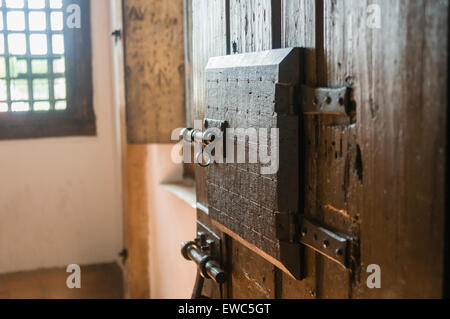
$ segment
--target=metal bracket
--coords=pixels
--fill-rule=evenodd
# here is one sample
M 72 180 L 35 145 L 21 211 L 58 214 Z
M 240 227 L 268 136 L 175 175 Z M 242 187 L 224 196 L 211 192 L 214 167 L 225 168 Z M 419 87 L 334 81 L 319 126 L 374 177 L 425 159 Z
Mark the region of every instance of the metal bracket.
M 346 87 L 334 88 L 318 88 L 302 85 L 301 90 L 302 112 L 305 114 L 321 114 L 344 115 L 351 115 L 350 98 L 350 88 Z
M 315 225 L 315 224 L 307 220 L 303 219 L 301 230 L 300 242 L 341 265 L 346 268 L 350 268 L 350 259 L 352 239 L 343 235 L 337 234 L 323 227 Z
M 118 41 L 121 40 L 122 36 L 122 33 L 120 29 L 118 29 L 114 30 L 111 34 L 112 37 L 113 35 L 116 45 Z

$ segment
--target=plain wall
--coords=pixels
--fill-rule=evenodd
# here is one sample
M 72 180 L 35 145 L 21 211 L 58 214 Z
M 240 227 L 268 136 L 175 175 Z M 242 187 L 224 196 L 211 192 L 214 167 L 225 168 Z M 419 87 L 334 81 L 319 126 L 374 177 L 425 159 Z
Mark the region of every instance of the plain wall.
M 183 173 L 183 165 L 173 163 L 170 156 L 173 145 L 164 144 L 160 145 L 147 145 L 147 160 L 149 216 L 150 278 L 150 298 L 175 298 L 179 299 L 190 298 L 194 287 L 197 268 L 194 262 L 185 260 L 181 255 L 181 242 L 190 241 L 196 237 L 197 221 L 197 210 L 163 188 L 160 184 L 181 181 Z
M 128 244 L 129 252 L 127 266 L 128 274 L 126 282 L 127 289 L 127 296 L 131 298 L 190 298 L 194 285 L 196 273 L 196 265 L 184 259 L 181 254 L 181 242 L 190 241 L 196 237 L 196 209 L 192 207 L 192 198 L 190 204 L 167 190 L 167 184 L 180 183 L 183 178 L 183 165 L 174 163 L 171 159 L 171 152 L 173 145 L 164 144 L 138 145 L 129 144 L 127 148 L 128 180 Z
M 150 298 L 190 298 L 195 283 L 196 269 L 195 263 L 186 260 L 181 256 L 181 242 L 193 240 L 196 236 L 196 209 L 162 187 L 162 183 L 178 182 L 182 181 L 183 168 L 182 164 L 176 164 L 171 161 L 171 152 L 173 145 L 163 144 L 157 145 L 134 146 L 137 147 L 145 147 L 147 155 L 146 162 L 148 212 L 149 232 L 149 266 Z
M 121 167 L 117 113 L 114 108 L 114 100 L 111 61 L 110 0 L 96 0 L 91 2 L 94 99 L 94 106 L 97 119 L 97 137 L 79 137 L 0 141 L 0 273 L 4 273 L 67 265 L 73 263 L 81 265 L 115 261 L 122 246 L 122 208 Z

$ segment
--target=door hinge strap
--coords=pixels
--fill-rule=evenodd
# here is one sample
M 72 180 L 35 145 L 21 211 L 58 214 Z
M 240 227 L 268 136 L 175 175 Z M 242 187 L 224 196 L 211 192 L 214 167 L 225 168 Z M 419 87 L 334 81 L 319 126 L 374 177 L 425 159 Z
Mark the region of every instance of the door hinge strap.
M 343 115 L 350 115 L 351 111 L 350 102 L 350 88 L 346 87 L 334 88 L 319 88 L 302 85 L 300 94 L 301 108 L 303 114 L 320 114 Z
M 344 235 L 338 234 L 315 224 L 303 218 L 300 235 L 300 243 L 301 243 L 309 247 L 346 268 L 351 268 L 351 257 L 353 249 L 353 239 Z

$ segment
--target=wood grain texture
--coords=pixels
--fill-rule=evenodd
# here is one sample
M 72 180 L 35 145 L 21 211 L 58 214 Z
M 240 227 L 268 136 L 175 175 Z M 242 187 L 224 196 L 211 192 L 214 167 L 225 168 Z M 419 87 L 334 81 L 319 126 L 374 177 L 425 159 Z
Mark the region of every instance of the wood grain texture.
M 231 53 L 245 53 L 272 49 L 280 46 L 281 30 L 281 1 L 230 1 L 230 42 Z M 247 286 L 252 286 L 254 282 L 258 282 L 261 275 L 271 281 L 264 284 L 275 288 L 274 294 L 268 296 L 271 298 L 277 298 L 281 297 L 281 278 L 285 278 L 286 282 L 293 280 L 290 276 L 277 269 L 268 261 L 256 255 L 254 251 L 241 245 L 240 253 L 241 257 L 251 260 L 256 259 L 260 260 L 256 265 L 248 264 L 246 270 L 246 276 L 234 276 L 230 284 L 234 293 L 233 297 L 238 298 L 248 296 L 244 292 Z M 234 255 L 228 256 L 232 265 L 234 262 Z M 236 241 L 230 239 L 232 245 L 239 245 Z
M 366 24 L 368 1 L 327 1 L 316 1 L 316 44 L 306 44 L 302 29 L 305 19 L 286 16 L 285 46 L 304 45 L 312 48 L 310 56 L 306 55 L 306 67 L 317 68 L 316 76 L 306 71 L 306 80 L 321 86 L 353 86 L 353 98 L 357 108 L 356 121 L 335 117 L 305 116 L 305 148 L 306 182 L 305 213 L 329 227 L 361 238 L 361 268 L 350 276 L 321 257 L 316 255 L 316 282 L 317 296 L 321 298 L 402 297 L 442 297 L 443 248 L 444 236 L 443 222 L 444 214 L 445 117 L 447 101 L 445 91 L 448 45 L 448 3 L 444 1 L 378 1 L 381 8 L 381 29 L 369 29 Z M 382 289 L 367 289 L 365 283 L 367 266 L 374 263 L 382 267 Z M 305 1 L 293 1 L 288 4 L 295 10 L 309 7 Z
M 183 0 L 184 6 L 184 45 L 185 67 L 185 81 L 186 117 L 186 121 L 187 127 L 193 127 L 194 123 L 193 112 L 192 113 L 193 108 L 192 103 L 193 105 L 193 87 L 192 89 L 193 81 L 193 74 L 192 65 L 193 53 L 192 46 L 193 48 L 192 35 L 192 22 L 193 18 L 192 9 L 192 0 Z
M 350 175 L 354 175 L 354 166 L 350 167 L 350 163 L 355 162 L 350 139 L 351 131 L 351 121 L 345 116 L 335 116 L 325 115 L 314 118 L 314 138 L 317 142 L 311 154 L 305 156 L 316 156 L 317 170 L 314 177 L 316 186 L 315 193 L 317 206 L 314 218 L 323 225 L 334 230 L 340 231 L 356 238 L 358 237 L 358 224 L 352 217 L 355 212 L 349 210 L 348 196 Z M 347 43 L 345 36 L 349 35 L 341 30 L 340 25 L 347 25 L 349 19 L 344 10 L 345 1 L 329 1 L 316 2 L 316 46 L 316 85 L 327 87 L 341 87 L 346 85 L 345 63 L 349 57 L 344 54 Z M 317 298 L 351 298 L 351 274 L 326 258 L 318 255 L 316 259 L 316 274 Z M 340 67 L 331 68 L 332 60 L 341 58 Z
M 226 257 L 233 278 L 228 284 L 229 297 L 249 297 L 248 291 L 262 298 L 376 298 L 441 297 L 443 284 L 444 218 L 446 143 L 447 95 L 446 90 L 448 63 L 448 2 L 441 0 L 394 1 L 380 0 L 381 28 L 370 29 L 367 24 L 369 1 L 353 0 L 283 0 L 282 46 L 286 47 L 299 46 L 304 48 L 304 83 L 311 86 L 336 87 L 346 85 L 352 88 L 352 102 L 356 107 L 356 117 L 305 115 L 303 119 L 303 161 L 304 199 L 301 211 L 309 218 L 327 227 L 360 239 L 360 260 L 354 260 L 353 274 L 306 248 L 304 254 L 306 279 L 300 281 L 292 280 L 251 250 L 229 238 Z M 261 22 L 267 1 L 230 1 L 230 41 L 239 53 L 272 48 L 274 35 Z M 380 264 L 382 271 L 382 289 L 368 289 L 366 285 L 368 264 Z M 203 87 L 193 91 L 201 97 L 193 110 L 203 119 L 205 108 Z M 216 43 L 224 52 L 207 56 L 226 54 L 227 26 L 220 25 L 220 39 Z M 212 34 L 204 29 L 197 29 L 199 39 L 212 39 L 217 33 Z M 219 19 L 226 22 L 226 5 L 222 3 Z M 207 203 L 206 188 L 201 183 L 201 198 Z M 198 1 L 203 13 L 212 4 Z M 196 180 L 205 181 L 203 169 Z M 192 60 L 201 59 L 205 63 L 206 57 L 196 57 L 195 52 Z M 202 84 L 204 72 L 198 68 Z M 246 15 L 248 19 L 247 34 L 245 30 Z M 261 286 L 262 277 L 267 281 Z M 216 24 L 211 30 L 219 30 Z
M 193 88 L 192 101 L 191 118 L 203 122 L 205 111 L 205 70 L 209 57 L 225 55 L 227 48 L 226 41 L 227 37 L 226 30 L 226 21 L 225 0 L 192 0 L 192 48 L 193 52 L 192 61 L 192 69 L 193 77 L 192 90 Z M 208 204 L 205 180 L 205 171 L 197 166 L 195 171 L 196 177 L 197 197 L 197 201 L 206 204 Z
M 128 183 L 127 187 L 128 191 L 128 218 L 126 226 L 127 228 L 128 253 L 127 264 L 127 280 L 126 285 L 127 297 L 132 298 L 150 298 L 149 249 L 149 229 L 148 225 L 149 221 L 148 210 L 148 182 L 146 177 L 147 153 L 147 147 L 144 145 L 128 145 L 127 150 L 127 165 Z
M 295 0 L 293 1 L 283 1 L 283 14 L 282 18 L 283 24 L 283 30 L 282 45 L 285 47 L 301 47 L 303 51 L 303 80 L 305 84 L 312 86 L 317 86 L 316 63 L 316 11 L 315 0 Z M 302 135 L 303 149 L 300 166 L 303 186 L 303 190 L 299 197 L 304 208 L 299 207 L 299 211 L 304 213 L 309 218 L 315 218 L 317 203 L 316 198 L 317 178 L 316 180 L 317 164 L 317 155 L 308 156 L 313 153 L 317 142 L 315 125 L 317 116 L 303 116 Z M 294 280 L 288 276 L 282 275 L 280 284 L 281 288 L 280 298 L 317 298 L 316 261 L 322 257 L 309 248 L 305 247 L 303 254 L 303 269 L 305 277 L 301 282 Z
M 344 199 L 347 189 L 342 185 L 349 172 L 346 168 L 351 161 L 352 154 L 347 153 L 346 136 L 347 132 L 345 128 L 349 121 L 344 117 L 325 115 L 303 115 L 303 145 L 304 207 L 303 212 L 306 217 L 317 221 L 331 229 L 342 231 L 352 235 L 352 220 L 346 217 Z M 304 48 L 304 82 L 310 86 L 338 87 L 346 84 L 329 83 L 325 80 L 321 79 L 319 70 L 324 69 L 323 51 L 325 47 L 323 43 L 323 3 L 316 1 L 285 1 L 284 8 L 284 46 L 300 46 Z M 305 266 L 308 278 L 303 282 L 285 283 L 290 289 L 289 293 L 300 294 L 305 294 L 309 297 L 328 298 L 345 298 L 349 296 L 350 276 L 348 272 L 319 254 L 314 253 L 306 247 L 305 252 Z
M 444 233 L 445 208 L 444 204 L 445 190 L 446 136 L 447 93 L 446 89 L 448 62 L 448 19 L 449 1 L 403 1 L 381 1 L 381 29 L 367 29 L 365 25 L 353 24 L 353 34 L 359 35 L 353 39 L 352 74 L 355 79 L 355 98 L 359 107 L 356 126 L 358 141 L 361 151 L 362 173 L 362 198 L 360 206 L 361 222 L 361 257 L 363 269 L 373 262 L 379 264 L 383 271 L 383 290 L 370 290 L 362 285 L 355 293 L 355 297 L 382 297 L 425 298 L 442 296 Z M 354 15 L 364 10 L 362 2 L 352 1 Z
M 209 57 L 225 55 L 227 52 L 226 0 L 188 0 L 192 16 L 192 30 L 191 34 L 192 40 L 192 57 L 191 62 L 192 78 L 192 82 L 189 86 L 193 89 L 191 95 L 192 101 L 191 106 L 188 110 L 191 119 L 203 122 L 206 108 L 205 105 L 205 70 Z M 206 184 L 206 173 L 204 169 L 196 165 L 195 170 L 197 201 L 208 208 L 208 202 Z M 200 222 L 222 238 L 222 252 L 228 252 L 230 249 L 229 240 L 226 235 L 212 225 L 211 218 L 199 209 L 197 211 L 197 217 Z M 203 290 L 203 294 L 210 297 L 218 297 L 216 284 L 207 279 Z M 224 268 L 230 273 L 230 264 L 228 261 L 228 253 L 224 253 L 221 260 Z M 229 287 L 228 283 L 220 287 L 222 296 L 228 296 Z
M 271 265 L 264 259 L 255 253 L 251 252 L 237 241 L 233 240 L 231 246 L 232 246 L 231 253 L 232 257 L 231 276 L 232 288 L 229 297 L 235 299 L 274 299 L 276 295 L 276 267 Z
M 230 37 L 232 53 L 240 53 L 261 51 L 273 48 L 272 47 L 272 26 L 271 22 L 272 16 L 272 0 L 230 0 Z
M 193 99 L 194 118 L 198 120 L 203 120 L 205 112 L 205 68 L 210 57 L 226 55 L 226 40 L 227 36 L 226 31 L 226 21 L 225 0 L 192 0 L 193 22 L 193 32 L 192 36 L 193 46 L 193 55 L 192 64 L 194 77 L 193 90 L 194 94 Z
M 143 0 L 124 0 L 124 26 L 126 77 L 126 86 L 128 141 L 134 144 L 163 143 L 170 143 L 172 129 L 186 126 L 184 57 L 183 4 L 182 0 L 165 1 Z

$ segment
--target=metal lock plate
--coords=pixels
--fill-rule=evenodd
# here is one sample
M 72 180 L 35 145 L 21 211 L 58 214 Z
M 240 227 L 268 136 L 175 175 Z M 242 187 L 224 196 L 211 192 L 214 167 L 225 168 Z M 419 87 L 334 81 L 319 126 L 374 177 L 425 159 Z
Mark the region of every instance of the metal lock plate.
M 225 233 L 242 242 L 272 263 L 293 277 L 301 278 L 301 246 L 295 239 L 295 217 L 298 211 L 299 127 L 300 120 L 294 109 L 293 91 L 300 83 L 300 52 L 298 48 L 290 48 L 210 58 L 206 70 L 206 126 L 224 127 L 220 120 L 227 123 L 227 147 L 234 156 L 228 155 L 225 162 L 211 164 L 206 171 L 206 179 L 209 208 L 209 215 Z
M 224 161 L 207 166 L 206 181 L 209 207 L 208 212 L 216 227 L 242 243 L 295 279 L 302 279 L 301 246 L 304 244 L 331 258 L 345 267 L 349 266 L 349 241 L 344 237 L 304 221 L 303 227 L 314 230 L 312 235 L 305 231 L 305 236 L 299 238 L 299 197 L 301 193 L 300 176 L 301 146 L 300 129 L 301 115 L 313 113 L 350 116 L 350 89 L 346 87 L 336 88 L 312 88 L 301 85 L 301 53 L 299 47 L 210 58 L 205 71 L 206 83 L 206 97 L 205 128 L 215 127 L 226 133 L 226 147 L 235 154 L 237 148 L 245 149 L 245 162 L 240 162 L 230 155 Z M 266 154 L 278 154 L 278 168 L 265 173 L 268 163 L 260 160 L 261 150 L 266 150 Z M 251 152 L 257 154 L 256 161 L 249 161 Z M 250 132 L 256 132 L 257 139 L 252 139 Z M 239 136 L 238 131 L 245 132 Z

